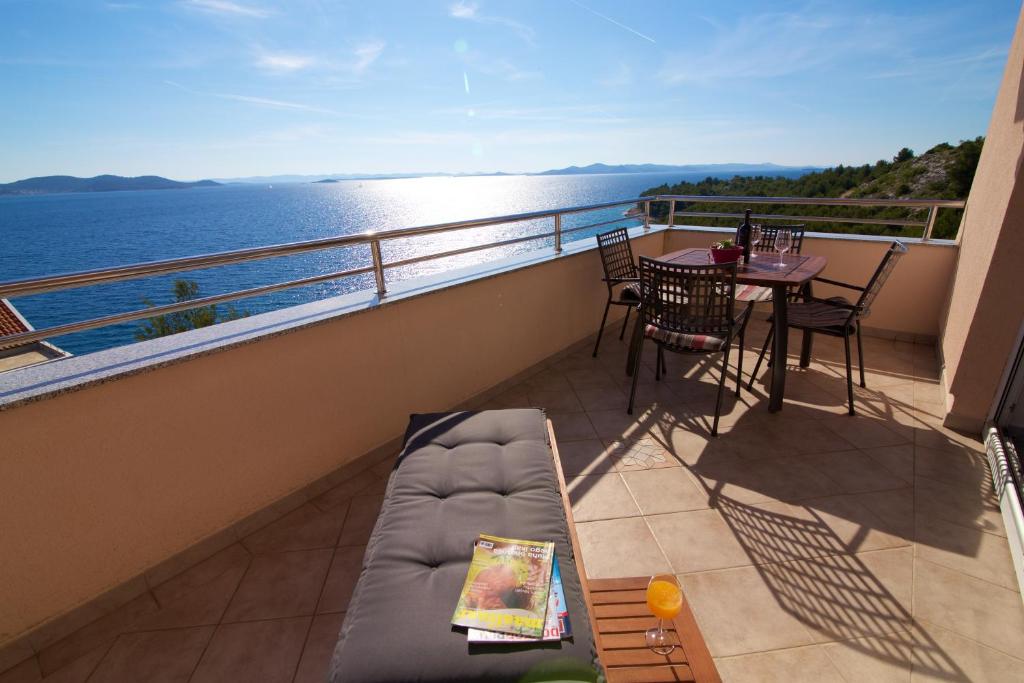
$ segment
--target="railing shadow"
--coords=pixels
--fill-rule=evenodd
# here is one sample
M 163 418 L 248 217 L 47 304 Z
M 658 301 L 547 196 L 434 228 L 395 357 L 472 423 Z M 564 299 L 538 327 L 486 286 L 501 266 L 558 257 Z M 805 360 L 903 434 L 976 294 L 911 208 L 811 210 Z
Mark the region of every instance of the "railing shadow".
M 804 625 L 816 642 L 842 641 L 845 647 L 882 662 L 904 667 L 912 663 L 915 673 L 944 680 L 965 680 L 965 674 L 939 644 L 913 621 L 912 615 L 859 557 L 853 554 L 813 509 L 801 508 L 809 513 L 806 518 L 772 512 L 736 501 L 711 488 L 709 497 L 712 507 L 719 511 L 780 607 Z

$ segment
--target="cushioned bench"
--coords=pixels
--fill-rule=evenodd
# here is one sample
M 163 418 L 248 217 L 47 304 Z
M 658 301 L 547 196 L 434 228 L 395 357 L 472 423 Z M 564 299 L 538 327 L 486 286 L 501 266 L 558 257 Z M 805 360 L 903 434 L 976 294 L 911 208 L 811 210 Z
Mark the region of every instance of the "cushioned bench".
M 412 415 L 403 449 L 388 483 L 385 500 L 364 556 L 363 568 L 347 611 L 331 665 L 330 680 L 334 683 L 395 683 L 401 681 L 452 681 L 595 680 L 599 669 L 589 617 L 569 531 L 559 478 L 554 463 L 543 412 L 527 409 Z M 467 573 L 474 541 L 480 533 L 516 538 L 555 541 L 574 638 L 554 643 L 520 645 L 468 645 L 465 630 L 449 624 Z

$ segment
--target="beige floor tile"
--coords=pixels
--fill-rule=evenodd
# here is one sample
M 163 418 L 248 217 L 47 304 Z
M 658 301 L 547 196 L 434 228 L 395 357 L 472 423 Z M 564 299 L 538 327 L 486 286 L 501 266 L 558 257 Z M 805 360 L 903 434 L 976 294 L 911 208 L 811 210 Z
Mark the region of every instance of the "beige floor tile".
M 669 564 L 643 519 L 638 517 L 580 523 L 576 526 L 587 576 L 591 578 L 612 578 L 650 575 L 671 571 Z
M 881 523 L 879 530 L 897 537 L 907 542 L 913 542 L 915 529 L 915 518 L 914 507 L 915 497 L 914 490 L 910 487 L 892 490 L 852 494 L 851 498 L 869 510 Z
M 903 480 L 904 482 L 912 484 L 914 480 L 914 447 L 911 442 L 898 445 L 863 449 L 861 451 L 887 471 Z
M 602 440 L 613 439 L 635 439 L 643 436 L 644 431 L 638 424 L 641 415 L 639 410 L 637 415 L 631 416 L 626 413 L 625 406 L 620 409 L 587 412 L 596 433 Z
M 383 501 L 383 495 L 362 495 L 354 497 L 350 504 L 338 542 L 338 546 L 365 545 L 370 536 L 380 511 Z
M 345 481 L 313 500 L 312 503 L 322 511 L 329 511 L 343 505 L 347 505 L 354 496 L 360 493 L 365 489 L 377 483 L 378 477 L 372 472 L 368 470 L 360 473 Z
M 156 611 L 158 607 L 151 594 L 147 592 L 104 617 L 80 629 L 73 634 L 43 649 L 39 656 L 40 667 L 45 676 L 102 646 L 107 646 L 115 640 L 118 635 L 128 630 L 141 618 Z
M 880 466 L 868 456 L 857 450 L 838 451 L 802 456 L 801 461 L 809 465 L 836 483 L 841 493 L 855 493 L 903 488 L 908 488 L 908 483 Z
M 1021 679 L 1024 674 L 1024 660 L 1012 657 L 960 636 L 953 632 L 924 620 L 919 625 L 924 642 L 915 650 L 912 681 L 941 681 L 960 680 L 981 683 L 999 683 Z
M 85 683 L 113 645 L 112 641 L 98 647 L 61 668 L 44 678 L 45 683 Z
M 739 458 L 707 456 L 689 469 L 713 495 L 748 504 L 781 500 L 797 500 L 827 496 L 839 493 L 838 485 L 812 466 L 793 458 L 780 458 L 750 461 Z
M 913 551 L 909 547 L 850 555 L 831 556 L 784 565 L 771 565 L 764 568 L 766 575 L 779 582 L 797 580 L 805 587 L 799 598 L 794 598 L 795 610 L 803 610 L 805 623 L 815 642 L 827 642 L 860 638 L 888 636 L 894 643 L 908 639 L 903 636 L 893 636 L 912 627 Z
M 623 393 L 619 387 L 609 381 L 607 386 L 576 388 L 576 394 L 583 409 L 587 411 L 618 410 L 624 409 L 628 397 Z
M 160 609 L 137 620 L 130 630 L 150 630 L 189 627 L 218 624 L 250 564 L 251 557 L 239 543 L 217 554 L 189 570 L 156 587 L 153 592 L 160 605 Z
M 577 440 L 596 439 L 597 435 L 590 420 L 585 413 L 549 413 L 548 416 L 552 423 L 556 440 L 560 444 L 565 442 Z
M 321 550 L 299 551 L 255 556 L 224 616 L 224 621 L 231 622 L 288 617 L 313 614 L 331 561 L 332 550 Z
M 862 681 L 874 683 L 906 683 L 910 681 L 914 647 L 917 643 L 913 636 L 907 633 L 897 633 L 892 635 L 875 638 L 865 638 L 828 643 L 821 646 L 833 664 L 846 681 Z
M 1024 612 L 1019 593 L 919 558 L 915 563 L 914 601 L 915 617 L 945 627 L 965 637 L 1010 655 L 1024 651 Z
M 632 496 L 619 474 L 614 472 L 605 474 L 575 477 L 567 481 L 567 488 L 575 521 L 580 522 L 639 516 L 640 512 Z
M 335 545 L 345 519 L 347 507 L 340 505 L 324 512 L 312 504 L 306 504 L 260 530 L 246 537 L 241 543 L 252 553 L 264 553 L 329 548 Z
M 716 665 L 724 683 L 845 683 L 844 679 L 830 660 L 822 646 L 810 646 L 716 659 Z
M 908 539 L 893 532 L 885 521 L 872 512 L 861 500 L 862 493 L 802 501 L 801 504 L 811 511 L 816 519 L 824 523 L 849 552 L 864 552 L 910 545 Z
M 994 496 L 991 479 L 985 479 L 975 485 L 964 482 L 952 484 L 920 476 L 916 481 L 915 492 L 915 502 L 918 514 L 938 518 L 959 525 L 977 529 L 992 534 L 1005 537 L 1006 532 L 1000 508 Z
M 647 522 L 675 572 L 679 574 L 750 565 L 753 561 L 738 541 L 733 530 L 717 510 L 706 509 L 649 516 Z
M 226 681 L 245 681 L 265 683 L 287 683 L 293 679 L 311 621 L 310 617 L 295 618 L 222 625 L 218 628 L 200 662 L 191 681 L 195 683 L 222 683 Z
M 685 594 L 694 612 L 711 653 L 715 658 L 812 644 L 810 635 L 797 614 L 780 604 L 780 596 L 770 588 L 761 572 L 752 566 L 684 575 L 679 577 Z
M 600 474 L 615 471 L 615 460 L 602 441 L 595 439 L 588 440 L 561 442 L 557 444 L 558 452 L 563 472 L 566 478 L 578 475 Z
M 686 469 L 678 467 L 635 471 L 622 471 L 622 477 L 644 515 L 649 515 L 709 508 L 707 492 L 699 486 Z
M 976 490 L 984 483 L 991 481 L 985 455 L 961 448 L 942 450 L 919 445 L 915 445 L 915 476 L 924 477 Z
M 365 546 L 339 547 L 335 552 L 317 607 L 318 614 L 343 612 L 347 610 L 352 593 L 361 571 L 363 558 L 365 551 Z
M 899 433 L 892 428 L 890 424 L 876 418 L 860 414 L 853 416 L 848 415 L 823 418 L 821 423 L 857 448 L 872 448 L 904 444 L 912 442 L 912 433 Z
M 344 613 L 320 615 L 314 618 L 304 647 L 295 678 L 293 683 L 324 683 L 327 679 L 330 661 L 337 643 L 341 626 L 344 618 Z
M 947 522 L 930 515 L 917 515 L 916 524 L 917 557 L 930 561 L 1015 591 L 1019 589 L 1017 578 L 1007 542 L 1004 537 Z
M 107 654 L 89 679 L 92 683 L 122 683 L 128 681 L 143 681 L 155 683 L 187 683 L 215 630 L 212 625 L 196 628 L 126 634 L 121 636 Z
M 563 389 L 548 391 L 530 390 L 529 395 L 531 406 L 543 409 L 547 412 L 570 413 L 583 412 L 583 408 L 572 389 L 568 386 Z

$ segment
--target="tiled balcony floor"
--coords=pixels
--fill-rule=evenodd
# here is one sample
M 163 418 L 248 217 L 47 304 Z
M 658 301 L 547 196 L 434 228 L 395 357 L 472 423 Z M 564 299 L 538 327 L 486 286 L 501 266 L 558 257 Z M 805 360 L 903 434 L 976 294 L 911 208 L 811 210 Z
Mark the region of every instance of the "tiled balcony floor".
M 551 364 L 482 407 L 542 406 L 553 419 L 588 574 L 593 577 L 635 576 L 670 570 L 678 575 L 724 679 L 740 681 L 1020 680 L 1024 665 L 1024 614 L 980 442 L 941 428 L 936 363 L 931 348 L 867 338 L 868 390 L 857 389 L 859 416 L 846 416 L 841 345 L 830 339 L 817 339 L 813 367 L 789 371 L 786 406 L 780 414 L 768 414 L 764 385 L 727 398 L 719 438 L 709 437 L 719 359 L 668 355 L 669 377 L 655 383 L 651 353 L 645 358 L 635 417 L 626 416 L 625 344 L 608 335 L 597 361 L 585 349 Z M 0 675 L 0 683 L 31 681 L 322 681 L 378 508 L 389 465 L 385 463 L 359 475 L 61 641 Z M 762 342 L 766 327 L 755 321 L 747 338 L 753 347 Z M 754 367 L 753 351 L 744 358 L 746 373 Z

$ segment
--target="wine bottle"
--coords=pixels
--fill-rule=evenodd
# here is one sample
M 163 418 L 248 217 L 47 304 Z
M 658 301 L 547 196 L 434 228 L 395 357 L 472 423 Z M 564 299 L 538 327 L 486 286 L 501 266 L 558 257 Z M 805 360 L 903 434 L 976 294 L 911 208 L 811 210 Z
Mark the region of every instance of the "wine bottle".
M 751 212 L 748 208 L 745 212 L 744 222 L 738 227 L 736 238 L 736 245 L 743 248 L 743 253 L 742 258 L 744 264 L 749 263 L 751 250 L 750 238 L 751 239 L 752 226 L 750 220 Z

